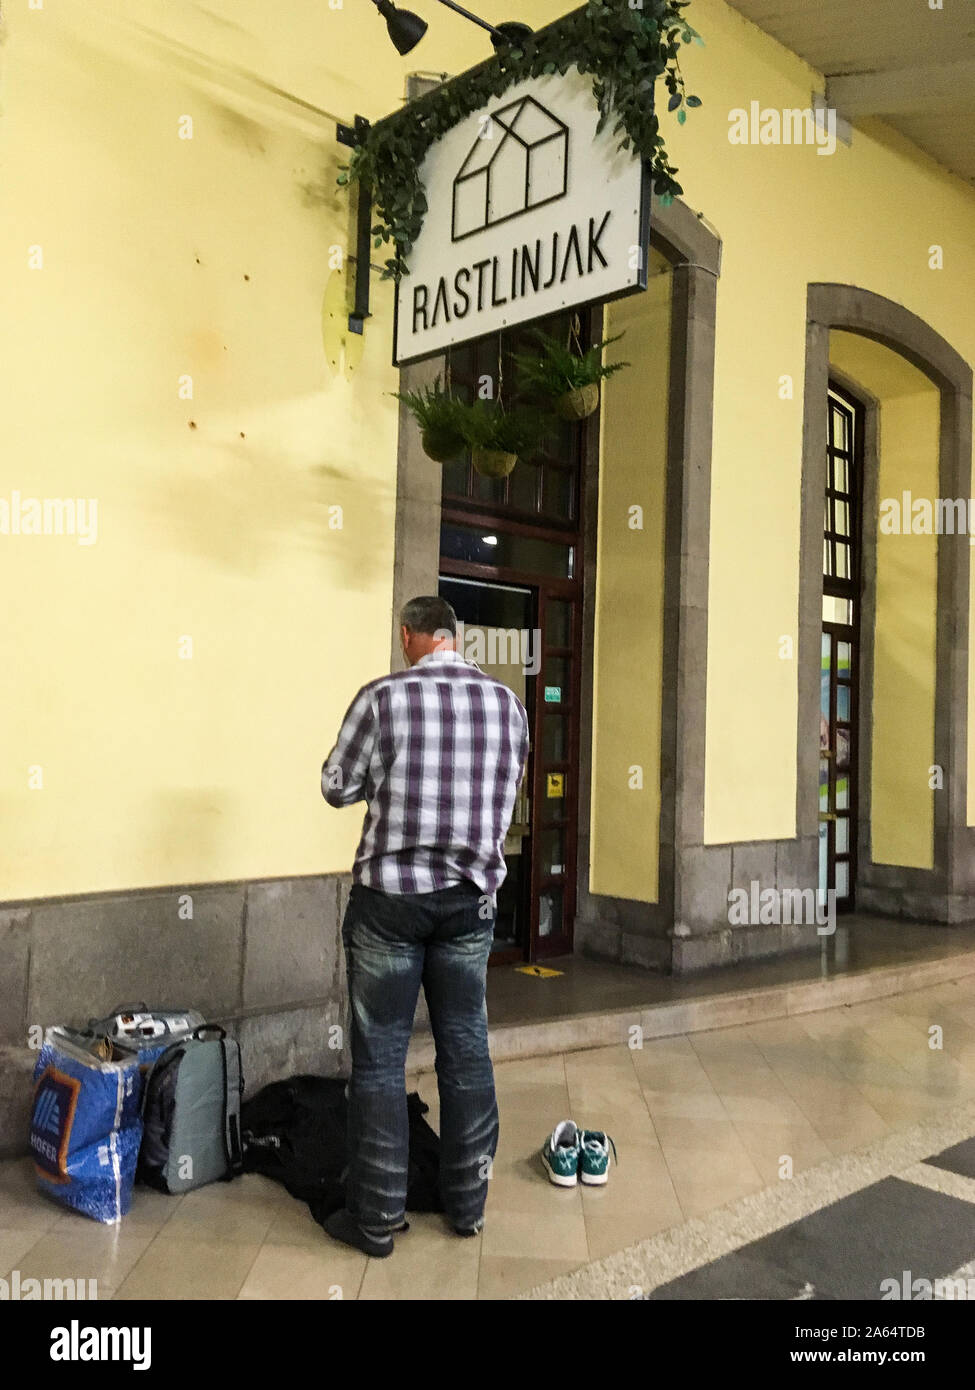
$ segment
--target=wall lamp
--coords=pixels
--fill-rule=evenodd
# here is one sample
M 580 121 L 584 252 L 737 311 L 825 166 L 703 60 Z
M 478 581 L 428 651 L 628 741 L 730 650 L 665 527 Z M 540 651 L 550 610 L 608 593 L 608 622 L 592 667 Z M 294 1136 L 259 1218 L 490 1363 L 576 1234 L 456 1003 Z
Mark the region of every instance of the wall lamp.
M 390 0 L 373 0 L 381 16 L 385 19 L 390 38 L 400 55 L 408 54 L 420 41 L 428 29 L 427 22 L 411 11 L 398 9 Z M 530 26 L 517 22 L 505 22 L 495 26 L 485 21 L 451 0 L 437 1 L 490 33 L 492 43 L 496 49 L 522 41 L 533 32 Z
M 355 303 L 348 320 L 349 331 L 358 334 L 363 334 L 365 319 L 369 317 L 369 272 L 371 237 L 371 190 L 360 182 L 358 190 L 356 252 Z M 411 11 L 397 8 L 390 0 L 372 0 L 385 20 L 390 39 L 401 56 L 411 52 L 424 36 L 428 27 L 427 22 Z M 518 22 L 504 22 L 496 26 L 489 24 L 451 0 L 438 0 L 445 6 L 487 31 L 496 50 L 524 42 L 533 32 L 529 25 Z M 369 128 L 369 121 L 357 115 L 353 126 L 338 124 L 337 137 L 340 143 L 354 148 L 362 142 Z

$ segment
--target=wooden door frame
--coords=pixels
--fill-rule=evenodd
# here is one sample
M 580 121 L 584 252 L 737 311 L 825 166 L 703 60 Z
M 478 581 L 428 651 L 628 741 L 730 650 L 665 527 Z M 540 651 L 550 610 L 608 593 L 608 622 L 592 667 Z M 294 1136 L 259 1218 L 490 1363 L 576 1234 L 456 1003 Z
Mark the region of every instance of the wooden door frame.
M 575 673 L 575 689 L 567 711 L 563 705 L 561 712 L 568 715 L 568 745 L 562 767 L 569 779 L 565 867 L 560 879 L 542 880 L 537 850 L 545 791 L 543 781 L 546 770 L 541 754 L 545 701 L 534 698 L 534 708 L 529 712 L 532 723 L 532 749 L 530 755 L 532 825 L 529 874 L 529 932 L 523 955 L 513 949 L 492 953 L 491 964 L 503 964 L 516 960 L 528 963 L 551 956 L 572 954 L 578 858 L 579 760 L 582 685 L 583 681 L 582 620 L 583 589 L 581 534 L 535 527 L 498 515 L 443 508 L 442 524 L 476 524 L 572 546 L 576 552 L 572 580 L 507 566 L 490 566 L 441 556 L 437 573 L 446 577 L 473 579 L 489 584 L 515 584 L 534 590 L 541 640 L 541 665 L 538 680 L 543 673 L 546 650 L 545 604 L 548 597 L 573 602 L 573 624 L 570 648 L 566 648 Z M 538 898 L 548 885 L 563 887 L 563 920 L 569 927 L 550 939 L 538 937 Z

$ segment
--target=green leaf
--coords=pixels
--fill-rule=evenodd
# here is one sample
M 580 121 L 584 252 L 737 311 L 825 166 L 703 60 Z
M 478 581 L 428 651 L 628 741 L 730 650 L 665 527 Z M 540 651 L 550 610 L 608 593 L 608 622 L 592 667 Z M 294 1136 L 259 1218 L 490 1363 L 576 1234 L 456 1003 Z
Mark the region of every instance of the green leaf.
M 677 119 L 679 124 L 685 124 L 687 117 L 687 113 L 685 109 L 681 108 L 678 112 Z
M 380 239 L 399 248 L 383 274 L 398 279 L 409 272 L 405 259 L 422 231 L 427 202 L 417 171 L 431 145 L 491 98 L 498 98 L 525 75 L 541 76 L 573 70 L 589 75 L 602 131 L 613 121 L 621 150 L 630 148 L 650 165 L 655 193 L 672 199 L 682 192 L 668 160 L 657 117 L 649 108 L 654 79 L 661 76 L 680 124 L 685 123 L 686 109 L 701 104 L 700 97 L 687 98 L 677 62 L 680 43 L 704 42 L 683 16 L 690 0 L 645 0 L 635 9 L 632 0 L 586 0 L 586 7 L 561 18 L 523 46 L 500 54 L 374 126 L 337 172 L 336 181 L 341 187 L 358 179 L 372 186 L 377 224 L 372 230 Z

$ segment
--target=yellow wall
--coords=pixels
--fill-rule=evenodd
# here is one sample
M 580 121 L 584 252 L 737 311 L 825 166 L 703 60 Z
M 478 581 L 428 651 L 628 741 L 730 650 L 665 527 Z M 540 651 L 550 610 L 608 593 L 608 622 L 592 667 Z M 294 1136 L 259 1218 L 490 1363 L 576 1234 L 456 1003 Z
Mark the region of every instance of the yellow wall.
M 591 892 L 650 902 L 657 901 L 661 731 L 665 485 L 666 479 L 672 271 L 656 252 L 651 257 L 647 292 L 615 303 L 606 316 L 605 336 L 621 332 L 626 336 L 607 351 L 607 360 L 626 360 L 633 365 L 609 380 L 603 389 L 597 542 L 591 821 Z
M 372 321 L 343 357 L 344 284 L 332 250 L 350 245 L 350 200 L 334 181 L 349 152 L 335 141 L 335 121 L 380 117 L 401 104 L 410 71 L 460 71 L 491 53 L 485 36 L 456 15 L 437 14 L 418 52 L 400 58 L 368 0 L 290 0 L 278 7 L 261 0 L 86 0 L 85 5 L 4 6 L 0 146 L 4 207 L 0 238 L 4 313 L 0 368 L 0 497 L 97 499 L 97 543 L 81 547 L 72 536 L 0 536 L 0 828 L 0 900 L 348 869 L 361 823 L 361 807 L 336 813 L 321 800 L 318 771 L 357 686 L 388 669 L 397 430 L 390 288 L 372 277 Z M 178 397 L 182 375 L 193 376 L 193 400 Z M 182 116 L 193 116 L 193 139 L 178 139 Z M 30 247 L 41 246 L 44 269 L 28 268 Z M 179 659 L 182 637 L 193 638 L 193 659 Z M 489 0 L 484 12 L 502 18 L 501 0 Z M 535 5 L 540 24 L 559 7 Z
M 335 193 L 335 118 L 378 117 L 399 105 L 409 71 L 459 71 L 490 54 L 484 35 L 460 18 L 421 3 L 432 29 L 416 53 L 400 59 L 368 0 L 290 0 L 283 8 L 258 0 L 90 0 L 83 6 L 5 7 L 0 152 L 5 204 L 0 244 L 5 313 L 0 382 L 0 495 L 98 498 L 98 543 L 83 548 L 67 537 L 0 537 L 2 688 L 0 692 L 0 899 L 347 869 L 361 811 L 329 812 L 318 795 L 318 769 L 354 689 L 388 666 L 397 418 L 388 289 L 373 278 L 373 312 L 355 371 L 338 357 L 330 248 L 349 241 L 348 197 Z M 725 240 L 718 306 L 709 638 L 706 837 L 713 841 L 792 835 L 795 803 L 796 670 L 779 656 L 779 636 L 795 635 L 805 295 L 809 279 L 855 282 L 905 303 L 975 361 L 975 194 L 877 125 L 828 159 L 807 148 L 729 146 L 727 114 L 732 106 L 806 104 L 818 76 L 716 0 L 694 0 L 690 17 L 708 41 L 683 53 L 685 75 L 706 102 L 682 127 L 662 116 L 689 205 L 704 212 Z M 638 480 L 645 444 L 619 427 L 604 464 Z M 568 6 L 530 0 L 518 15 L 539 26 Z M 597 880 L 621 884 L 629 871 L 620 860 L 593 865 Z M 632 764 L 658 747 L 653 732 L 634 729 Z M 652 658 L 657 630 L 652 601 L 641 640 Z M 945 270 L 928 270 L 927 246 L 945 245 Z M 655 892 L 647 866 L 630 886 L 637 897 Z M 627 750 L 597 749 L 598 776 Z M 654 602 L 660 586 L 647 557 L 644 590 Z M 484 0 L 488 18 L 511 17 L 503 0 Z M 193 375 L 194 400 L 178 399 L 180 375 Z M 183 114 L 194 116 L 194 140 L 176 138 Z M 43 247 L 44 269 L 28 270 L 29 247 Z M 177 659 L 181 635 L 195 641 L 192 661 Z M 783 373 L 794 379 L 791 401 L 776 394 Z M 332 506 L 344 508 L 343 530 L 328 529 Z M 651 342 L 636 372 L 655 373 Z M 657 813 L 647 797 L 643 831 L 649 836 Z M 28 789 L 32 766 L 42 767 L 43 790 Z M 329 347 L 321 336 L 327 290 Z
M 934 757 L 938 537 L 907 529 L 905 535 L 887 531 L 877 532 L 876 573 L 876 615 L 872 701 L 871 818 L 871 857 L 876 863 L 932 868 L 934 861 L 934 796 L 947 793 L 932 790 L 930 780 Z M 834 331 L 830 336 L 830 362 L 866 389 L 879 403 L 879 464 L 877 491 L 878 511 L 910 529 L 912 518 L 903 519 L 903 493 L 932 502 L 939 496 L 940 393 L 929 378 L 887 347 L 851 333 Z M 942 539 L 941 544 L 968 544 L 968 536 Z M 897 513 L 883 506 L 888 499 L 898 502 Z
M 780 637 L 797 635 L 799 519 L 806 291 L 809 281 L 854 283 L 905 305 L 930 323 L 971 363 L 975 356 L 975 193 L 877 122 L 855 132 L 852 145 L 821 156 L 810 146 L 730 145 L 728 112 L 757 100 L 763 108 L 806 107 L 823 78 L 717 0 L 694 0 L 689 16 L 707 44 L 686 49 L 682 64 L 689 85 L 706 103 L 681 126 L 664 116 L 666 137 L 690 206 L 704 213 L 723 238 L 723 264 L 718 290 L 710 565 L 705 840 L 714 843 L 795 835 L 797 682 L 796 661 L 780 658 Z M 930 269 L 928 247 L 944 247 L 944 270 Z M 792 378 L 792 399 L 779 399 L 782 377 Z

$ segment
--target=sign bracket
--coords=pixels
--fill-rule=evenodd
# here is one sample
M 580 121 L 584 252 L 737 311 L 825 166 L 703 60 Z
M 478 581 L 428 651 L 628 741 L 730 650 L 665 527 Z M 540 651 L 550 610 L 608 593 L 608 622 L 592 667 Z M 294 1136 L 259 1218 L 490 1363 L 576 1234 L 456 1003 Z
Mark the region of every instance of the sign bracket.
M 355 289 L 353 310 L 348 319 L 348 331 L 361 335 L 364 331 L 364 320 L 371 316 L 369 308 L 372 198 L 371 188 L 360 180 L 357 186 L 355 272 Z M 366 118 L 356 115 L 352 126 L 338 123 L 336 133 L 337 139 L 340 144 L 355 148 L 362 143 L 371 124 Z

